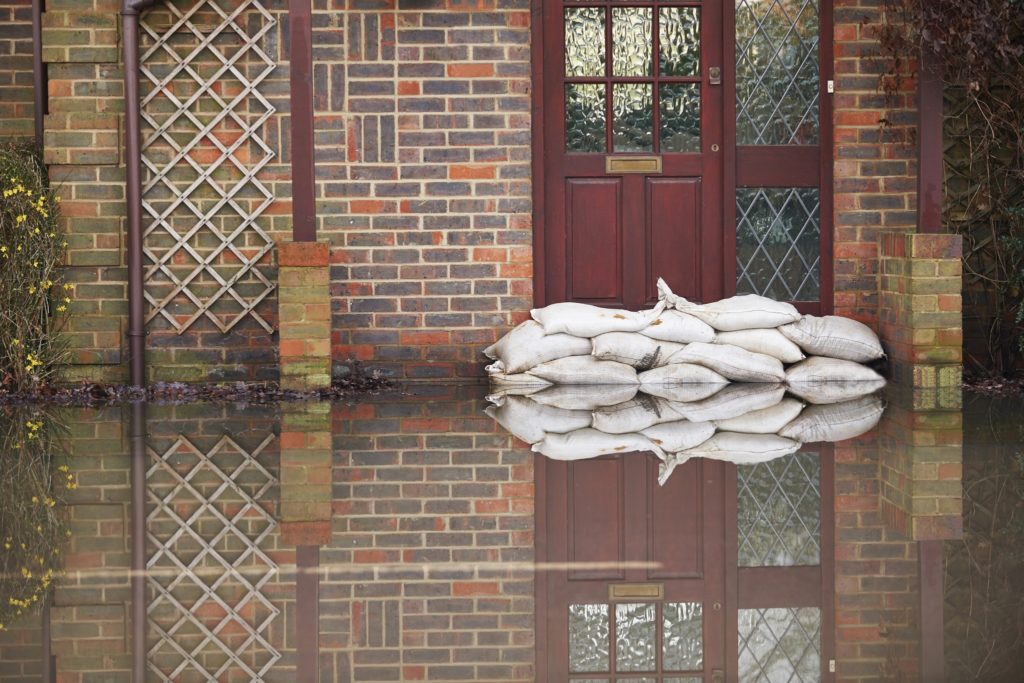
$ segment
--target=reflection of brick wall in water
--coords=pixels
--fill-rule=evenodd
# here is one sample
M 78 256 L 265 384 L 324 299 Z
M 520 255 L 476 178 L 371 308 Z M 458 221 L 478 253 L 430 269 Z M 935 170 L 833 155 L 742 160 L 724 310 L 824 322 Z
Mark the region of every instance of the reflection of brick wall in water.
M 322 551 L 321 564 L 328 567 L 321 589 L 322 680 L 463 680 L 486 681 L 533 680 L 534 608 L 532 572 L 508 568 L 509 563 L 527 563 L 533 560 L 533 454 L 523 448 L 513 449 L 513 440 L 482 413 L 480 401 L 453 401 L 450 395 L 431 402 L 366 404 L 334 409 L 334 531 L 331 546 Z

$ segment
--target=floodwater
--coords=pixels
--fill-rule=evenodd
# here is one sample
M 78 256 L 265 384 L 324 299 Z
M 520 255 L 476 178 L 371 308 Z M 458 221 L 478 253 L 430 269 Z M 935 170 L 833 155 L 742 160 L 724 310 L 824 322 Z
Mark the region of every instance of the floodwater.
M 1024 673 L 1024 401 L 934 392 L 793 396 L 771 386 L 647 396 L 605 387 L 592 392 L 514 389 L 489 398 L 487 388 L 435 386 L 343 404 L 122 406 L 102 409 L 4 409 L 0 427 L 0 683 L 133 681 L 508 681 L 672 683 L 735 681 L 1021 681 Z

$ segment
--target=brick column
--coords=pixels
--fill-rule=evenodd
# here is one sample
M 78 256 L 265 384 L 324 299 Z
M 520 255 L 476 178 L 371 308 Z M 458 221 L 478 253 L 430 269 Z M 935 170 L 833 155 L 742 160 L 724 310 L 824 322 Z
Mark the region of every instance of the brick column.
M 280 439 L 281 447 L 280 470 L 280 521 L 283 541 L 289 545 L 323 545 L 330 541 L 332 508 L 332 477 L 331 416 L 329 403 L 289 404 L 283 408 Z
M 331 316 L 329 286 L 329 248 L 327 242 L 283 242 L 278 245 L 279 285 L 280 382 L 283 389 L 310 390 L 328 387 L 331 381 Z
M 962 344 L 963 336 L 961 291 L 962 269 L 962 239 L 959 235 L 941 234 L 918 234 L 888 230 L 880 235 L 880 334 L 893 368 L 893 379 L 898 383 L 925 389 L 960 387 L 962 372 Z

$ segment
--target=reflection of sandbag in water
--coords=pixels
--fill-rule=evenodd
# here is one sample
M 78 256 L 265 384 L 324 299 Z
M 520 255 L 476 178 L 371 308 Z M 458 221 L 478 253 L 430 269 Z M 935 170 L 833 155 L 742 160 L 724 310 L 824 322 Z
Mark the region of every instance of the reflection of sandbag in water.
M 629 365 L 640 371 L 665 365 L 669 356 L 685 348 L 683 344 L 656 340 L 634 333 L 613 332 L 600 335 L 592 340 L 592 355 L 598 359 L 614 361 Z
M 525 373 L 508 374 L 502 373 L 489 374 L 489 380 L 494 387 L 504 390 L 514 388 L 530 388 L 536 391 L 553 385 L 549 382 L 539 377 Z
M 755 383 L 757 384 L 735 384 L 729 385 L 707 399 L 687 404 L 675 404 L 674 408 L 685 418 L 695 422 L 706 421 L 718 421 L 734 418 L 757 410 L 761 410 L 778 404 L 785 395 L 785 388 L 780 384 Z
M 604 361 L 588 356 L 576 356 L 549 361 L 531 369 L 528 373 L 557 384 L 596 385 L 600 384 L 613 385 L 640 385 L 636 371 L 630 366 L 612 361 Z
M 690 363 L 673 363 L 668 365 L 643 372 L 638 375 L 641 384 L 652 385 L 671 386 L 704 385 L 723 385 L 728 383 L 727 379 L 715 371 L 701 365 Z
M 801 315 L 792 304 L 777 301 L 758 295 L 741 295 L 706 304 L 695 304 L 674 294 L 665 282 L 659 278 L 658 283 L 659 299 L 677 310 L 694 316 L 719 331 L 729 331 L 772 328 L 798 321 Z
M 797 418 L 803 409 L 804 404 L 796 399 L 784 398 L 774 406 L 752 411 L 736 417 L 717 421 L 715 423 L 718 429 L 725 431 L 754 434 L 774 434 Z
M 812 403 L 819 404 L 836 403 L 872 393 L 885 386 L 885 380 L 880 375 L 870 368 L 855 362 L 821 357 L 812 357 L 788 369 L 786 375 L 787 383 L 792 393 Z
M 645 436 L 634 433 L 618 435 L 608 434 L 598 430 L 587 428 L 564 434 L 548 434 L 540 441 L 533 444 L 532 450 L 553 459 L 562 460 L 580 460 L 598 457 L 603 455 L 633 452 L 653 452 L 660 458 L 664 458 L 664 451 Z
M 663 409 L 661 401 L 654 397 L 641 393 L 631 400 L 623 403 L 594 410 L 592 414 L 592 427 L 610 434 L 621 434 L 633 432 L 639 432 L 653 425 L 668 421 L 679 419 L 677 414 L 670 409 Z
M 643 382 L 640 386 L 640 390 L 644 393 L 676 403 L 683 403 L 700 401 L 714 395 L 722 390 L 727 385 L 727 381 L 723 379 L 723 383 L 709 383 L 695 384 L 689 383 L 676 385 L 655 383 L 647 384 Z
M 549 433 L 564 433 L 589 427 L 591 422 L 590 412 L 584 411 L 571 411 L 540 404 L 527 397 L 513 396 L 496 397 L 497 404 L 486 408 L 485 413 L 520 440 L 531 444 L 541 440 Z
M 637 385 L 556 385 L 530 395 L 531 399 L 543 404 L 573 410 L 582 410 L 591 411 L 598 408 L 617 404 L 631 400 L 637 393 Z
M 501 373 L 508 374 L 520 373 L 542 363 L 564 357 L 589 354 L 591 350 L 591 340 L 564 334 L 555 334 L 545 335 L 544 327 L 531 319 L 522 323 L 505 335 L 501 339 L 484 350 L 484 354 L 489 358 L 496 361 L 487 367 L 488 373 L 492 375 Z
M 885 409 L 885 402 L 877 396 L 869 396 L 834 404 L 811 406 L 778 433 L 782 436 L 806 443 L 823 442 L 835 442 L 858 437 L 874 428 L 878 423 Z
M 677 420 L 652 426 L 643 430 L 642 434 L 647 437 L 666 452 L 672 453 L 695 447 L 707 440 L 715 433 L 715 425 L 710 422 L 693 422 L 686 420 Z
M 711 369 L 728 379 L 739 382 L 782 382 L 786 375 L 781 361 L 765 354 L 755 353 L 730 345 L 693 343 L 671 357 L 669 363 L 694 363 Z
M 768 461 L 794 453 L 801 447 L 801 443 L 793 440 L 775 435 L 759 435 L 730 432 L 718 432 L 708 440 L 693 448 L 682 451 L 677 455 L 688 458 L 699 457 L 726 461 L 738 464 L 748 464 Z
M 837 316 L 825 316 L 821 317 L 805 315 L 798 321 L 780 328 L 780 332 L 811 355 L 823 356 L 863 363 L 883 357 L 884 353 L 877 335 L 867 326 L 855 320 Z
M 709 343 L 715 339 L 715 332 L 713 328 L 695 317 L 673 310 L 667 309 L 646 327 L 638 332 L 642 335 L 658 340 L 680 343 L 704 342 Z
M 803 360 L 805 356 L 799 347 L 776 329 L 759 329 L 755 330 L 742 330 L 717 333 L 714 343 L 735 346 L 748 351 L 773 357 L 787 364 L 795 363 Z
M 815 382 L 795 383 L 789 386 L 789 392 L 811 404 L 822 405 L 839 403 L 870 395 L 884 388 L 887 383 L 882 379 L 867 381 L 835 382 Z
M 563 302 L 531 310 L 531 317 L 542 325 L 546 334 L 565 333 L 579 337 L 592 337 L 611 332 L 637 332 L 649 326 L 664 310 L 665 304 L 661 302 L 652 310 L 637 312 L 605 308 L 573 302 Z

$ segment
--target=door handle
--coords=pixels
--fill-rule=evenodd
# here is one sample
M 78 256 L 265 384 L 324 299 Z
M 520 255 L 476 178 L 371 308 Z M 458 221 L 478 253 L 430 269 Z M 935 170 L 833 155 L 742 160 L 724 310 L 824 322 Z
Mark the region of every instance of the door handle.
M 709 81 L 710 85 L 721 85 L 722 81 L 722 71 L 721 67 L 709 67 L 708 73 Z

